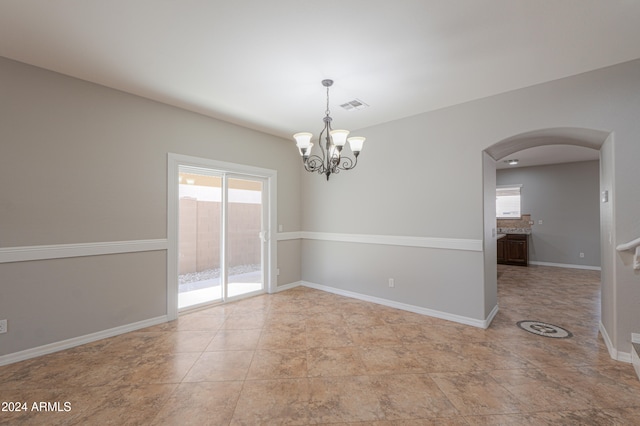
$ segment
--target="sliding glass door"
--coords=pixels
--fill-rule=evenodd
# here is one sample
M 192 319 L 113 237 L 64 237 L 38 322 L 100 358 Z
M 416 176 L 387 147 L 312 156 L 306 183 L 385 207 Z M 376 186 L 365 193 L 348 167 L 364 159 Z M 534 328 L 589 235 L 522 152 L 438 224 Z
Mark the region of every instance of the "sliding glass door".
M 263 231 L 264 227 L 263 200 L 263 182 L 254 178 L 241 178 L 236 176 L 227 178 L 227 254 L 228 258 L 226 263 L 228 267 L 227 278 L 227 297 L 233 297 L 262 290 L 264 286 L 264 272 L 263 268 L 264 246 L 265 240 Z
M 178 308 L 183 309 L 227 300 L 236 297 L 264 290 L 265 275 L 264 270 L 266 241 L 265 234 L 266 214 L 265 180 L 261 178 L 229 173 L 204 167 L 179 166 L 178 223 Z

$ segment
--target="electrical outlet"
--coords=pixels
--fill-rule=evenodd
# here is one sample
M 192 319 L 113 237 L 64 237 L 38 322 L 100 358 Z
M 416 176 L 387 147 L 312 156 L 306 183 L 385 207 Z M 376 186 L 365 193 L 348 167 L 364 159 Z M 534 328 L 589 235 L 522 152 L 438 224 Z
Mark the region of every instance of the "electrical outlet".
M 0 321 L 0 334 L 5 333 L 9 330 L 8 329 L 7 320 L 5 319 L 1 320 Z
M 585 254 L 581 252 L 580 254 L 579 252 L 579 257 L 582 258 L 586 257 L 585 256 Z
M 388 280 L 388 284 L 390 288 L 394 288 L 395 286 L 395 282 L 393 278 L 391 278 Z

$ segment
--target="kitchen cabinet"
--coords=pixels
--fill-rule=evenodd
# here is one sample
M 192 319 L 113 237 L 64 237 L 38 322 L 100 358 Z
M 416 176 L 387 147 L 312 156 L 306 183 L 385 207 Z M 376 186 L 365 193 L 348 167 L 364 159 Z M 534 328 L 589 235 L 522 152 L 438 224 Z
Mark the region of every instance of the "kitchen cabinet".
M 503 264 L 513 265 L 528 266 L 528 238 L 526 234 L 508 234 L 497 241 L 497 262 Z
M 503 237 L 497 240 L 497 263 L 501 264 L 505 264 L 506 262 L 506 236 Z

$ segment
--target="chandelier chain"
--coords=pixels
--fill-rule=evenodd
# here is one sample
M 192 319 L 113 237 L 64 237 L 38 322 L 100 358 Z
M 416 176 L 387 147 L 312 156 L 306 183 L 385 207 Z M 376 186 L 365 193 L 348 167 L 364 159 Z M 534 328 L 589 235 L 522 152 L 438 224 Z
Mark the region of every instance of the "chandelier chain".
M 329 86 L 327 86 L 326 91 L 326 109 L 325 113 L 327 117 L 330 116 L 329 98 Z

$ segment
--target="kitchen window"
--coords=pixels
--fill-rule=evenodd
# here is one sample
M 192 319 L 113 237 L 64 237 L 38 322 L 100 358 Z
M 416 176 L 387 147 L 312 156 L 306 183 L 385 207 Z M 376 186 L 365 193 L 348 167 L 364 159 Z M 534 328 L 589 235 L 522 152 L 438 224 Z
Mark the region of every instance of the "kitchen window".
M 521 218 L 521 189 L 522 185 L 506 185 L 496 187 L 496 218 L 500 219 L 503 218 Z

